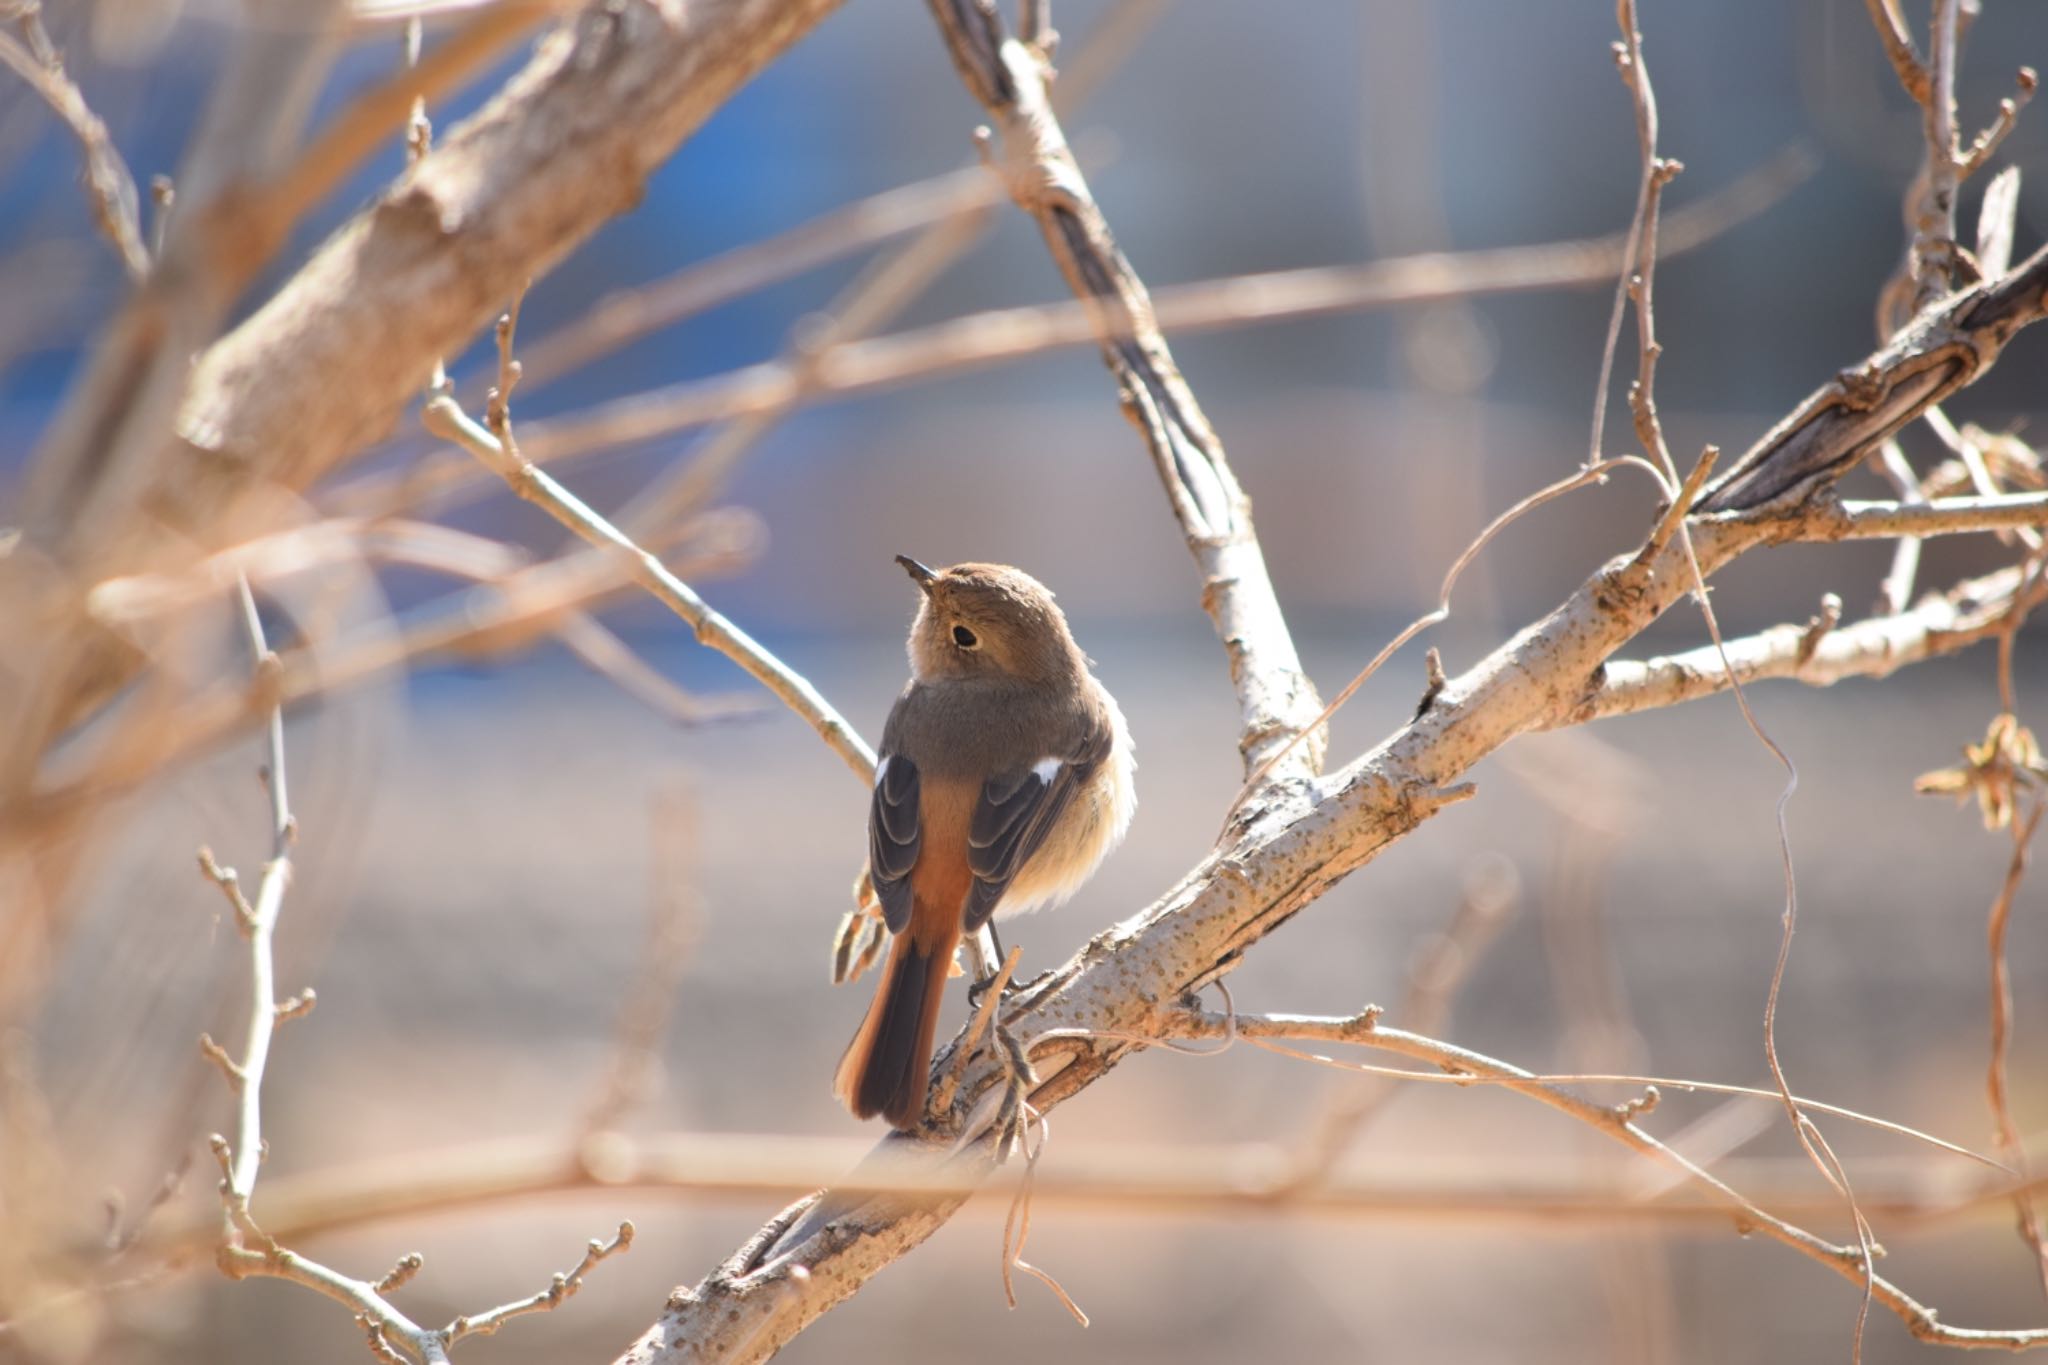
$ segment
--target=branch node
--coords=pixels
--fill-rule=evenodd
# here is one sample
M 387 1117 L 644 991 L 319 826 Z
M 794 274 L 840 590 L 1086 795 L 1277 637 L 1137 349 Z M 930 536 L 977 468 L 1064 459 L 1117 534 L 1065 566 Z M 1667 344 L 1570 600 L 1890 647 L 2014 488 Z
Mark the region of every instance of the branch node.
M 1636 560 L 1637 565 L 1647 568 L 1665 548 L 1697 500 L 1700 492 L 1720 453 L 1719 448 L 1711 444 L 1704 447 L 1701 456 L 1672 499 Z
M 1958 180 L 1966 179 L 1981 169 L 2014 128 L 2019 113 L 2036 93 L 2039 84 L 2038 75 L 2032 67 L 2022 65 L 2016 73 L 2016 94 L 2000 100 L 1997 114 L 1990 126 L 1977 136 L 1959 161 L 1957 171 Z
M 1823 639 L 1839 625 L 1843 608 L 1841 598 L 1831 591 L 1822 597 L 1819 612 L 1810 618 L 1800 638 L 1796 656 L 1796 667 L 1803 667 L 1810 662 Z
M 303 1017 L 311 1012 L 317 1003 L 317 994 L 310 986 L 274 1006 L 276 1020 L 280 1023 Z
M 1448 682 L 1439 649 L 1432 645 L 1427 650 L 1425 656 L 1426 686 L 1413 717 L 1417 721 L 1428 712 Z
M 226 898 L 235 916 L 237 927 L 245 938 L 252 934 L 256 926 L 256 913 L 240 887 L 238 875 L 234 869 L 220 866 L 209 846 L 201 846 L 197 854 L 198 865 L 202 875 L 217 886 Z
M 224 1181 L 232 1177 L 232 1151 L 227 1139 L 219 1133 L 214 1133 L 208 1137 L 208 1147 L 220 1168 Z
M 1626 1124 L 1652 1113 L 1661 1101 L 1661 1092 L 1656 1085 L 1648 1085 L 1640 1096 L 1633 1097 L 1615 1106 L 1613 1112 L 1617 1121 Z
M 355 1320 L 364 1330 L 368 1347 L 374 1358 L 386 1365 L 412 1365 L 390 1345 L 383 1323 L 366 1314 L 358 1314 Z
M 424 1259 L 421 1253 L 411 1252 L 400 1258 L 390 1271 L 377 1282 L 375 1287 L 378 1294 L 390 1294 L 408 1283 L 422 1270 Z
M 233 1090 L 239 1093 L 246 1083 L 246 1073 L 208 1033 L 201 1032 L 198 1042 L 201 1053 L 219 1068 Z M 221 1139 L 222 1145 L 225 1146 L 225 1140 Z
M 1432 811 L 1474 799 L 1477 795 L 1477 782 L 1468 781 L 1449 786 L 1433 788 L 1428 796 L 1427 803 Z

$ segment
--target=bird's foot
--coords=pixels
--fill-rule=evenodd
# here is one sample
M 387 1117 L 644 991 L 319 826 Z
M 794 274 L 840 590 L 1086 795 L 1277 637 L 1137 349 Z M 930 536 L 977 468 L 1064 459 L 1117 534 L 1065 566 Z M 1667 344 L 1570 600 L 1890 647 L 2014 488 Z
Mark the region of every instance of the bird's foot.
M 1006 1162 L 1012 1152 L 1026 1142 L 1031 1114 L 1027 1100 L 1039 1081 L 1023 1045 L 999 1019 L 991 1025 L 996 1050 L 1006 1069 L 1002 1100 L 993 1124 L 997 1137 L 997 1161 Z

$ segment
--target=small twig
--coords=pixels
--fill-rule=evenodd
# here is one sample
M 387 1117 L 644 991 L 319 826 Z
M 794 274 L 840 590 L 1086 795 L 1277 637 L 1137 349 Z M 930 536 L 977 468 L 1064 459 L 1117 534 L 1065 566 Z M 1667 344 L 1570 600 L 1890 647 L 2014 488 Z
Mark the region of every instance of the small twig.
M 1897 615 L 1881 615 L 1830 630 L 1808 648 L 1812 623 L 1786 623 L 1749 636 L 1727 639 L 1720 651 L 1711 645 L 1645 661 L 1609 659 L 1579 705 L 1555 723 L 1561 725 L 1675 705 L 1715 694 L 1728 688 L 1730 670 L 1721 666 L 1724 653 L 1735 679 L 1745 684 L 1768 679 L 1792 679 L 1821 687 L 1852 677 L 1880 677 L 1920 660 L 2003 634 L 2006 612 L 2019 592 L 2037 600 L 2041 585 L 2028 586 L 2016 567 L 1960 584 Z
M 169 176 L 159 174 L 151 177 L 150 190 L 152 213 L 150 228 L 150 252 L 153 258 L 161 255 L 175 202 L 174 182 Z
M 692 626 L 697 640 L 726 654 L 808 722 L 864 783 L 871 783 L 875 760 L 871 749 L 816 688 L 705 603 L 690 587 L 560 484 L 468 416 L 452 396 L 441 393 L 428 401 L 422 413 L 423 424 L 433 433 L 463 446 L 500 476 L 523 498 L 536 504 L 594 546 L 623 555 L 628 574 Z
M 1637 457 L 1629 456 L 1605 460 L 1580 470 L 1530 494 L 1496 516 L 1456 557 L 1442 581 L 1436 606 L 1404 627 L 1331 699 L 1311 722 L 1298 731 L 1288 745 L 1276 750 L 1261 768 L 1253 770 L 1226 812 L 1223 823 L 1226 829 L 1272 766 L 1287 756 L 1290 749 L 1318 732 L 1390 658 L 1422 632 L 1450 618 L 1452 592 L 1460 576 L 1492 539 L 1521 517 L 1555 499 L 1588 486 L 1605 484 L 1612 466 L 1635 467 L 1649 473 L 1667 493 L 1670 487 L 1655 466 Z M 1432 706 L 1442 692 L 1438 690 L 1427 697 Z
M 200 1051 L 204 1057 L 222 1071 L 232 1090 L 239 1093 L 246 1087 L 247 1077 L 241 1068 L 209 1034 L 203 1032 L 198 1039 Z
M 180 1191 L 193 1159 L 193 1151 L 188 1145 L 181 1153 L 175 1165 L 165 1173 L 142 1210 L 124 1230 L 117 1223 L 111 1228 L 107 1245 L 108 1259 L 111 1264 L 124 1256 L 140 1241 L 152 1220 Z
M 1959 179 L 1966 179 L 1981 170 L 2016 125 L 2018 114 L 2032 98 L 2038 88 L 2039 77 L 2032 67 L 2021 66 L 2015 76 L 2016 90 L 2014 95 L 2001 99 L 1997 115 L 1992 123 L 1974 139 L 1969 149 L 1963 154 L 1959 170 Z M 1988 274 L 2000 273 L 1985 267 Z
M 1085 1329 L 1091 1324 L 1088 1316 L 1054 1276 L 1024 1259 L 1023 1255 L 1031 1226 L 1031 1212 L 1038 1165 L 1050 1138 L 1049 1120 L 1027 1104 L 1023 1107 L 1023 1120 L 1026 1125 L 1036 1122 L 1040 1136 L 1035 1145 L 1025 1141 L 1025 1167 L 1005 1220 L 1002 1237 L 1002 1282 L 1008 1307 L 1014 1310 L 1017 1304 L 1011 1273 L 1013 1269 L 1029 1274 L 1048 1287 L 1079 1325 Z
M 1583 1098 L 1557 1082 L 1468 1049 L 1383 1025 L 1374 1010 L 1344 1019 L 1281 1015 L 1221 1015 L 1185 1010 L 1163 1020 L 1162 1034 L 1176 1038 L 1240 1038 L 1249 1043 L 1305 1060 L 1348 1068 L 1357 1066 L 1285 1046 L 1276 1040 L 1306 1038 L 1363 1045 L 1429 1062 L 1445 1073 L 1432 1079 L 1449 1082 L 1483 1080 L 1539 1101 L 1680 1172 L 1724 1201 L 1729 1217 L 1740 1230 L 1760 1232 L 1863 1286 L 1899 1318 L 1915 1338 L 1939 1344 L 2024 1349 L 2048 1344 L 2048 1328 L 2005 1330 L 1959 1328 L 1941 1322 L 1934 1311 L 1873 1271 L 1874 1245 L 1847 1246 L 1831 1243 L 1764 1210 L 1725 1182 L 1644 1130 L 1634 1119 L 1644 1106 L 1608 1105 Z
M 1409 965 L 1400 1014 L 1426 1033 L 1440 1032 L 1449 1015 L 1451 1001 L 1469 973 L 1512 916 L 1520 887 L 1512 864 L 1495 856 L 1466 872 L 1461 898 L 1447 925 L 1425 943 Z M 1295 1164 L 1295 1182 L 1304 1186 L 1324 1180 L 1356 1135 L 1396 1092 L 1391 1083 L 1368 1086 L 1354 1085 L 1335 1092 Z
M 1827 541 L 1903 537 L 1917 538 L 2048 527 L 2048 491 L 1893 502 L 1821 498 L 1776 515 L 1726 514 L 1703 519 L 1709 523 L 1770 525 L 1774 539 L 1789 541 Z
M 1822 598 L 1819 611 L 1809 619 L 1799 639 L 1796 656 L 1796 667 L 1803 667 L 1811 661 L 1822 642 L 1840 623 L 1843 605 L 1840 597 L 1833 593 L 1825 593 Z
M 263 776 L 269 797 L 272 852 L 244 925 L 250 984 L 249 1019 L 239 1059 L 231 1059 L 207 1037 L 201 1045 L 224 1068 L 236 1096 L 236 1137 L 232 1143 L 216 1133 L 209 1144 L 221 1171 L 221 1223 L 216 1258 L 219 1268 L 231 1278 L 259 1275 L 285 1279 L 311 1288 L 350 1307 L 365 1326 L 374 1354 L 400 1360 L 391 1343 L 400 1342 L 417 1362 L 434 1365 L 445 1359 L 444 1345 L 392 1307 L 374 1285 L 351 1278 L 285 1248 L 258 1226 L 250 1207 L 266 1145 L 262 1124 L 262 1088 L 280 1012 L 275 993 L 273 938 L 291 875 L 290 849 L 296 830 L 287 797 L 281 711 L 273 686 Z M 258 680 L 274 675 L 277 666 L 245 576 L 237 582 L 240 613 Z M 200 859 L 210 878 L 239 897 L 239 889 L 206 853 Z
M 1431 645 L 1425 652 L 1425 687 L 1414 714 L 1418 717 L 1427 712 L 1448 681 L 1448 676 L 1444 669 L 1439 648 Z
M 1921 108 L 1924 149 L 1921 166 L 1905 192 L 1904 211 L 1909 237 L 1904 257 L 1878 297 L 1878 331 L 1886 339 L 1907 324 L 1915 314 L 1952 288 L 1957 265 L 1976 278 L 1995 278 L 2004 272 L 2005 257 L 1990 265 L 1981 256 L 1973 262 L 1961 246 L 1957 231 L 1958 196 L 1963 182 L 1983 168 L 2010 132 L 2039 83 L 2034 70 L 2023 66 L 2017 73 L 2015 94 L 2002 100 L 1995 120 L 1964 148 L 1958 128 L 1956 80 L 1961 47 L 1977 7 L 1973 0 L 1932 0 L 1929 57 L 1925 66 L 1910 54 L 1910 42 L 1902 38 L 1900 16 L 1892 0 L 1886 0 L 1883 15 L 1872 0 L 1874 20 L 1897 64 L 1896 45 L 1905 40 L 1912 77 L 1901 71 L 1902 82 Z
M 1997 174 L 1986 187 L 1980 207 L 1975 252 L 1980 269 L 1988 279 L 2002 277 L 2010 268 L 2017 225 L 2021 172 L 2018 165 L 2008 165 Z
M 296 830 L 287 797 L 281 706 L 273 705 L 268 716 L 264 776 L 270 804 L 272 851 L 243 924 L 248 950 L 251 1005 L 239 1058 L 231 1063 L 217 1047 L 211 1050 L 236 1082 L 237 1106 L 236 1134 L 222 1191 L 224 1226 L 223 1265 L 251 1255 L 261 1258 L 268 1253 L 248 1251 L 244 1240 L 256 1231 L 248 1210 L 265 1148 L 262 1123 L 262 1088 L 278 1017 L 272 941 L 291 874 L 290 847 Z M 255 672 L 260 679 L 276 667 L 249 584 L 245 577 L 238 582 L 238 602 Z M 239 898 L 239 887 L 212 865 L 211 855 L 202 853 L 202 867 L 210 867 L 209 875 Z
M 246 938 L 251 931 L 255 921 L 255 911 L 241 889 L 238 875 L 233 868 L 221 867 L 210 848 L 203 846 L 198 850 L 197 859 L 201 874 L 220 889 L 234 914 L 238 930 Z
M 1690 472 L 1678 486 L 1659 521 L 1647 538 L 1638 560 L 1646 566 L 1660 555 L 1674 536 L 1682 532 L 1686 520 L 1720 454 L 1718 447 L 1707 444 Z M 1643 404 L 1649 415 L 1647 423 L 1659 443 L 1662 439 L 1651 401 L 1645 397 Z M 1696 594 L 1701 602 L 1705 601 L 1704 587 L 1700 584 Z
M 16 14 L 29 46 L 0 30 L 0 64 L 9 67 L 45 101 L 77 138 L 85 161 L 85 177 L 97 225 L 112 244 L 131 282 L 138 283 L 147 276 L 151 261 L 139 225 L 139 203 L 134 180 L 101 119 L 91 109 L 78 86 L 66 72 L 40 21 L 40 4 L 29 4 Z
M 1917 53 L 1896 0 L 1865 0 L 1866 7 L 1894 71 L 1906 93 L 1918 103 L 1925 103 L 1928 97 L 1929 77 L 1926 68 Z
M 1791 1125 L 1814 1164 L 1846 1200 L 1856 1228 L 1865 1289 L 1852 1340 L 1852 1359 L 1859 1362 L 1875 1277 L 1872 1235 L 1847 1177 L 1816 1125 L 1802 1112 L 1783 1069 L 1777 1048 L 1776 1015 L 1797 923 L 1797 884 L 1787 811 L 1799 784 L 1799 770 L 1787 751 L 1765 730 L 1749 703 L 1726 648 L 1685 513 L 1694 506 L 1712 454 L 1710 447 L 1683 491 L 1673 496 L 1675 517 L 1667 513 L 1683 552 L 1692 587 L 1718 662 L 1747 727 L 1784 770 L 1787 778 L 1774 807 L 1784 893 L 1779 946 L 1762 1016 L 1764 1053 Z M 1634 102 L 1642 169 L 1638 214 L 1641 256 L 1629 291 L 1636 308 L 1641 353 L 1630 402 L 1639 438 L 1675 484 L 1678 475 L 1665 443 L 1653 398 L 1654 369 L 1662 350 L 1656 340 L 1652 297 L 1656 259 L 1656 216 L 1661 190 L 1678 165 L 1659 155 L 1657 108 L 1643 52 L 1635 0 L 1616 0 L 1622 39 L 1615 57 Z M 1936 0 L 1937 7 L 1955 0 Z
M 441 1365 L 452 1342 L 470 1333 L 491 1331 L 511 1316 L 554 1308 L 575 1292 L 588 1268 L 630 1242 L 631 1224 L 624 1224 L 611 1244 L 594 1243 L 574 1272 L 557 1278 L 547 1291 L 435 1332 L 419 1326 L 388 1301 L 388 1295 L 419 1270 L 419 1256 L 407 1256 L 376 1283 L 352 1278 L 285 1247 L 259 1227 L 250 1208 L 260 1165 L 267 1150 L 262 1127 L 261 1092 L 277 1024 L 311 1007 L 310 993 L 278 1004 L 274 978 L 273 939 L 291 873 L 290 849 L 297 831 L 288 800 L 280 703 L 276 699 L 277 657 L 270 651 L 254 596 L 244 576 L 238 582 L 240 611 L 258 679 L 269 679 L 272 694 L 263 775 L 269 798 L 272 852 L 245 925 L 251 990 L 250 1019 L 238 1060 L 203 1036 L 201 1046 L 226 1074 L 237 1097 L 236 1139 L 214 1136 L 209 1144 L 221 1171 L 222 1220 L 216 1263 L 229 1277 L 266 1276 L 301 1284 L 351 1308 L 379 1360 Z M 240 896 L 232 880 L 204 854 L 201 862 L 216 883 Z
M 424 1259 L 420 1253 L 414 1252 L 401 1257 L 389 1272 L 375 1283 L 375 1288 L 381 1294 L 390 1294 L 410 1282 L 423 1267 Z
M 1902 536 L 1895 545 L 1892 566 L 1882 583 L 1880 591 L 1880 610 L 1886 614 L 1895 614 L 1910 605 L 1920 562 L 1921 539 L 1916 536 Z M 1896 438 L 1880 443 L 1877 468 L 1891 483 L 1900 500 L 1911 505 L 1925 504 L 1926 491 Z
M 2011 981 L 2006 945 L 2011 909 L 2027 867 L 2030 843 L 2048 809 L 2048 803 L 2036 796 L 2025 818 L 2011 820 L 2012 851 L 2005 877 L 1988 915 L 1990 1054 L 1986 1077 L 1987 1095 L 1996 1128 L 1997 1151 L 2017 1170 L 2023 1184 L 2031 1175 L 2028 1151 L 2011 1112 L 2007 1074 L 2013 1016 Z M 2033 1197 L 2023 1192 L 2014 1199 L 2018 1233 L 2032 1253 L 2044 1294 L 2048 1296 L 2048 1250 Z
M 1154 296 L 1156 322 L 1172 334 L 1267 324 L 1335 313 L 1378 310 L 1496 294 L 1580 287 L 1609 280 L 1634 255 L 1625 236 L 1616 236 L 1483 251 L 1429 253 L 1357 264 L 1259 273 L 1160 288 Z M 1120 327 L 1119 319 L 1101 319 L 1080 301 L 989 310 L 925 326 L 824 347 L 813 355 L 800 384 L 808 401 L 879 391 L 1098 341 L 1101 326 Z M 568 415 L 523 423 L 522 451 L 545 466 L 623 444 L 647 441 L 718 422 L 775 411 L 799 392 L 800 378 L 795 362 L 784 358 L 611 400 Z M 1812 172 L 1812 156 L 1794 147 L 1719 192 L 1665 215 L 1664 255 L 1700 247 L 1779 200 Z M 371 474 L 342 487 L 329 505 L 343 513 L 377 515 L 432 499 L 444 505 L 486 486 L 472 459 L 458 452 L 436 452 L 402 475 Z M 568 363 L 545 355 L 545 339 L 525 359 L 528 385 Z
M 1991 439 L 1974 426 L 1959 430 L 1939 405 L 1929 407 L 1922 415 L 1926 424 L 1952 453 L 1967 475 L 1969 485 L 1980 497 L 1997 498 L 2005 492 L 2001 479 L 1991 469 L 1985 448 Z M 2041 530 L 2035 527 L 2019 527 L 2010 531 L 2000 530 L 2000 539 L 2008 544 L 2016 540 L 2030 551 L 2038 553 L 2044 545 Z M 2029 458 L 2027 462 L 2038 468 L 2038 463 Z
M 590 1239 L 580 1261 L 569 1273 L 556 1274 L 547 1288 L 526 1298 L 508 1303 L 479 1314 L 456 1317 L 439 1335 L 448 1346 L 469 1336 L 493 1334 L 508 1321 L 518 1316 L 553 1311 L 578 1291 L 589 1271 L 602 1261 L 629 1248 L 636 1230 L 630 1221 L 621 1221 L 611 1242 Z
M 391 1346 L 384 1324 L 368 1314 L 357 1314 L 355 1321 L 365 1332 L 368 1349 L 372 1356 L 383 1365 L 413 1365 L 410 1361 Z

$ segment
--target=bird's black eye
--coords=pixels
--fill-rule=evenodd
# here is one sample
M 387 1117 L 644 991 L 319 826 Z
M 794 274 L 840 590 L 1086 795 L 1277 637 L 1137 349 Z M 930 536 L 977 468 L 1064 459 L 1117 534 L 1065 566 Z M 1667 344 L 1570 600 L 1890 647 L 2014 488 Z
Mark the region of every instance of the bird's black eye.
M 978 644 L 978 638 L 972 630 L 963 625 L 954 625 L 952 632 L 953 641 L 960 647 L 964 649 L 975 649 Z

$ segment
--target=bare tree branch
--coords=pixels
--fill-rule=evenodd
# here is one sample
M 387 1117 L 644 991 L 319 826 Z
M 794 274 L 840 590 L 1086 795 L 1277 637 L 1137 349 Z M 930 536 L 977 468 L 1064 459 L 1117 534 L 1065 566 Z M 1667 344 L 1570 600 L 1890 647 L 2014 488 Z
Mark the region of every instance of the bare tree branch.
M 274 696 L 278 661 L 269 648 L 253 594 L 245 578 L 238 584 L 242 621 L 252 649 L 259 688 L 270 692 L 264 780 L 269 796 L 272 851 L 253 902 L 243 899 L 234 872 L 220 867 L 206 849 L 200 852 L 201 871 L 230 897 L 249 951 L 250 1015 L 243 1044 L 233 1058 L 202 1034 L 201 1048 L 218 1061 L 236 1097 L 236 1137 L 233 1143 L 216 1134 L 210 1143 L 221 1170 L 221 1226 L 215 1260 L 223 1273 L 234 1279 L 256 1276 L 284 1279 L 321 1293 L 352 1310 L 379 1358 L 441 1365 L 452 1345 L 469 1336 L 491 1334 L 513 1317 L 553 1310 L 576 1292 L 591 1267 L 631 1244 L 633 1225 L 622 1222 L 612 1242 L 591 1241 L 576 1268 L 555 1276 L 547 1289 L 479 1314 L 459 1316 L 438 1331 L 422 1327 L 391 1303 L 388 1296 L 419 1270 L 417 1254 L 403 1258 L 392 1272 L 374 1282 L 353 1278 L 285 1246 L 257 1222 L 250 1207 L 267 1143 L 263 1133 L 263 1085 L 278 1024 L 306 1013 L 314 1001 L 310 990 L 283 1002 L 276 997 L 274 935 L 292 873 L 290 850 L 296 834 L 285 778 L 282 709 Z
M 1225 451 L 1176 365 L 1156 322 L 1149 294 L 1121 253 L 1073 155 L 1048 96 L 1049 57 L 1041 47 L 1008 36 L 994 7 L 965 0 L 934 0 L 932 10 L 963 80 L 997 124 L 997 166 L 1015 203 L 1036 219 L 1055 262 L 1088 312 L 1126 412 L 1144 439 L 1204 578 L 1203 603 L 1224 642 L 1240 707 L 1240 750 L 1248 775 L 1316 719 L 1321 703 L 1301 667 L 1252 528 L 1250 504 L 1230 468 Z M 1319 736 L 1298 749 L 1291 768 L 1269 772 L 1273 779 L 1303 778 L 1320 769 L 1323 743 Z
M 390 427 L 440 355 L 458 351 L 502 306 L 507 281 L 537 277 L 607 219 L 638 202 L 646 176 L 739 87 L 828 13 L 837 0 L 707 0 L 681 8 L 629 0 L 594 7 L 543 43 L 531 62 L 477 115 L 454 129 L 373 208 L 338 233 L 278 295 L 201 359 L 180 423 L 201 467 L 223 467 L 302 487 Z M 164 481 L 174 485 L 191 471 L 174 466 Z
M 453 398 L 444 394 L 430 401 L 423 415 L 430 429 L 443 438 L 460 443 L 502 476 L 522 497 L 535 503 L 605 555 L 623 556 L 630 576 L 691 625 L 698 640 L 729 656 L 804 719 L 865 783 L 872 781 L 875 760 L 872 749 L 814 687 L 717 612 L 651 554 L 639 547 L 548 475 L 522 458 L 515 448 L 464 414 Z
M 524 423 L 521 446 L 535 463 L 548 465 L 617 446 L 652 440 L 714 422 L 770 412 L 801 398 L 845 397 L 927 380 L 1099 340 L 1100 311 L 1078 301 L 990 310 L 903 331 L 821 347 L 801 366 L 781 359 L 609 400 L 565 416 Z M 1559 289 L 1605 282 L 1624 266 L 1627 238 L 1616 236 L 1469 252 L 1435 252 L 1354 264 L 1267 272 L 1161 287 L 1152 293 L 1155 320 L 1162 329 L 1185 332 L 1262 324 L 1341 312 L 1383 309 L 1487 294 Z M 1811 172 L 1811 157 L 1795 147 L 1717 193 L 1668 214 L 1663 222 L 1662 251 L 1666 256 L 1698 247 L 1775 202 Z M 447 452 L 428 455 L 404 476 L 368 475 L 337 491 L 332 505 L 341 512 L 368 513 L 491 486 L 467 455 Z
M 2006 276 L 1967 289 L 1919 315 L 1884 348 L 1815 391 L 1707 490 L 1698 511 L 1733 511 L 1792 501 L 1864 459 L 1874 446 L 1932 405 L 1971 383 L 1993 363 L 2010 337 L 2048 311 L 2048 248 L 2043 248 Z
M 141 235 L 139 202 L 133 178 L 99 117 L 94 113 L 48 43 L 38 15 L 39 3 L 28 7 L 20 20 L 29 38 L 29 46 L 0 31 L 0 63 L 7 66 L 40 95 L 71 130 L 81 146 L 96 224 L 110 241 L 131 281 L 139 281 L 149 270 L 149 254 Z
M 1804 624 L 1784 624 L 1753 635 L 1726 641 L 1728 661 L 1742 684 L 1779 677 L 1821 687 L 1852 677 L 1883 677 L 1902 667 L 1956 651 L 1999 634 L 2025 580 L 2021 569 L 2010 568 L 1959 585 L 1900 613 L 1873 617 L 1849 626 L 1837 626 L 1825 613 Z M 1709 646 L 1643 661 L 1609 659 L 1582 701 L 1557 724 L 1571 724 L 1669 706 L 1713 695 L 1730 686 L 1719 655 Z M 2040 583 L 2027 588 L 2030 603 L 2044 597 Z
M 1254 1016 L 1187 1013 L 1169 1022 L 1165 1036 L 1262 1039 L 1310 1038 L 1377 1048 L 1424 1061 L 1453 1072 L 1483 1077 L 1560 1111 L 1647 1156 L 1678 1168 L 1692 1181 L 1722 1197 L 1732 1225 L 1742 1232 L 1758 1231 L 1860 1285 L 1871 1284 L 1877 1300 L 1894 1312 L 1917 1339 L 1955 1347 L 2018 1350 L 2048 1345 L 2048 1328 L 2003 1330 L 1956 1327 L 1940 1321 L 1934 1311 L 1882 1277 L 1869 1273 L 1863 1249 L 1830 1243 L 1768 1212 L 1646 1131 L 1638 1121 L 1659 1102 L 1654 1086 L 1639 1099 L 1613 1105 L 1596 1103 L 1551 1080 L 1465 1048 L 1378 1025 L 1377 1010 L 1342 1019 L 1286 1015 Z

